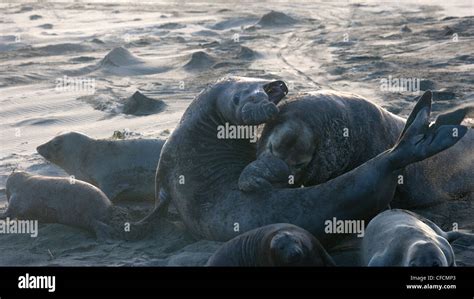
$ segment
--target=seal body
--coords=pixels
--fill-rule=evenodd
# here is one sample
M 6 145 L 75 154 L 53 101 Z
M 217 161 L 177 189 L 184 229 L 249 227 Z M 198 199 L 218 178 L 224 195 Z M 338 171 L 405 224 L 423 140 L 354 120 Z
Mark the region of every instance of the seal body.
M 122 200 L 142 200 L 154 198 L 154 177 L 162 146 L 165 141 L 157 139 L 104 140 L 94 139 L 76 132 L 70 132 L 56 137 L 44 144 L 37 147 L 38 153 L 51 162 L 59 166 L 76 178 L 90 183 L 98 187 L 113 201 Z
M 88 183 L 77 180 L 72 182 L 67 178 L 50 177 L 33 175 L 23 172 L 14 172 L 7 178 L 6 189 L 8 204 L 8 208 L 1 217 L 5 217 L 33 220 L 46 223 L 58 223 L 81 228 L 94 232 L 99 236 L 108 230 L 107 222 L 109 218 L 112 205 L 110 201 L 104 193 L 96 187 Z
M 274 224 L 254 229 L 238 236 L 227 242 L 209 259 L 207 266 L 245 266 L 249 267 L 268 266 L 333 266 L 335 265 L 331 258 L 316 238 L 307 231 L 291 224 Z
M 320 91 L 311 93 L 298 95 L 279 105 L 280 112 L 276 118 L 266 123 L 258 144 L 258 154 L 259 160 L 271 155 L 283 160 L 289 165 L 291 174 L 296 178 L 288 187 L 311 186 L 323 183 L 351 170 L 393 146 L 401 133 L 406 121 L 363 98 L 356 95 L 329 91 Z M 398 196 L 391 206 L 409 209 L 432 207 L 442 203 L 449 203 L 459 199 L 468 199 L 474 195 L 474 154 L 471 149 L 474 145 L 474 132 L 470 129 L 461 141 L 447 150 L 425 160 L 407 166 L 399 180 L 397 191 Z M 246 181 L 241 181 L 240 188 L 248 191 L 261 188 L 268 181 L 265 167 L 260 167 L 261 176 L 256 168 L 253 172 L 253 183 L 245 185 Z M 467 108 L 456 110 L 465 116 Z M 444 207 L 435 212 L 443 214 Z M 253 164 L 258 168 L 257 161 Z
M 258 144 L 258 155 L 271 154 L 283 160 L 289 165 L 291 173 L 295 175 L 295 186 L 311 186 L 325 182 L 353 169 L 384 151 L 394 146 L 405 124 L 404 120 L 359 96 L 353 94 L 329 91 L 319 91 L 294 96 L 279 105 L 280 112 L 276 118 L 266 123 Z
M 365 265 L 372 266 L 423 266 L 427 267 L 438 266 L 455 266 L 455 260 L 453 250 L 447 238 L 447 233 L 442 232 L 440 228 L 428 220 L 420 216 L 406 210 L 393 209 L 381 213 L 371 220 L 366 229 L 365 235 L 362 244 L 362 252 Z
M 290 223 L 306 229 L 325 245 L 335 237 L 331 234 L 324 233 L 324 221 L 335 217 L 339 219 L 368 220 L 386 207 L 393 197 L 399 170 L 409 164 L 422 160 L 455 144 L 466 131 L 465 127 L 456 126 L 461 134 L 456 138 L 447 138 L 449 127 L 442 127 L 437 131 L 431 130 L 428 125 L 432 93 L 426 93 L 414 110 L 412 120 L 407 122 L 406 129 L 396 146 L 361 165 L 355 169 L 323 184 L 305 188 L 272 188 L 258 192 L 244 192 L 239 189 L 238 184 L 241 173 L 256 157 L 256 147 L 247 139 L 217 138 L 219 127 L 227 123 L 233 125 L 255 125 L 264 123 L 274 118 L 279 112 L 276 104 L 287 92 L 286 86 L 280 81 L 272 82 L 253 79 L 232 78 L 220 81 L 206 89 L 190 104 L 179 124 L 163 147 L 157 171 L 156 194 L 160 196 L 156 209 L 141 223 L 147 223 L 163 214 L 172 200 L 189 232 L 198 237 L 207 239 L 225 241 L 252 229 L 274 223 Z M 435 138 L 435 142 L 415 142 L 415 134 Z M 162 193 L 166 194 L 165 200 L 161 198 Z

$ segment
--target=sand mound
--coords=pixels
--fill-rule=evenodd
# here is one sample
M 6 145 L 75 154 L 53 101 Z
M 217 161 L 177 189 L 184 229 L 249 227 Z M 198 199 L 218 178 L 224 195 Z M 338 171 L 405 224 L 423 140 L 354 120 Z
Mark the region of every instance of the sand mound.
M 112 92 L 89 95 L 79 97 L 78 100 L 83 101 L 87 103 L 97 110 L 112 114 L 123 114 L 139 116 L 145 116 L 161 112 L 165 109 L 166 105 L 163 101 L 154 99 L 147 97 L 138 91 L 136 91 L 132 96 L 125 98 Z
M 261 17 L 257 24 L 258 25 L 262 27 L 272 27 L 289 26 L 297 23 L 297 21 L 293 18 L 289 16 L 284 13 L 275 11 L 271 11 Z
M 239 51 L 236 57 L 238 59 L 248 60 L 252 60 L 257 59 L 260 55 L 259 53 L 247 47 L 243 46 L 241 46 Z
M 101 60 L 100 65 L 107 67 L 108 66 L 118 67 L 139 64 L 144 63 L 144 61 L 130 53 L 128 50 L 122 47 L 119 47 L 112 50 Z
M 184 66 L 184 70 L 192 72 L 197 71 L 201 71 L 206 70 L 210 68 L 215 64 L 216 61 L 217 60 L 208 54 L 202 51 L 197 51 L 199 52 L 195 52 L 191 55 L 191 59 Z
M 38 26 L 39 28 L 48 29 L 52 29 L 53 27 L 53 25 L 49 23 L 45 23 L 47 24 L 43 24 Z
M 122 76 L 127 76 L 146 75 L 166 72 L 172 68 L 172 62 L 168 61 L 154 61 L 146 59 L 141 59 L 123 47 L 115 48 L 105 55 L 103 59 L 95 65 L 85 67 L 75 71 L 65 72 L 69 75 L 83 75 L 97 71 L 101 71 L 104 73 Z
M 123 113 L 128 114 L 139 116 L 149 115 L 163 111 L 166 105 L 163 101 L 154 99 L 147 97 L 138 91 L 136 91 L 132 96 L 126 99 L 123 108 Z
M 256 22 L 258 20 L 255 18 L 251 18 L 242 17 L 238 18 L 234 18 L 222 21 L 216 23 L 210 27 L 208 28 L 215 30 L 225 30 L 233 28 L 238 27 L 249 25 L 250 25 Z

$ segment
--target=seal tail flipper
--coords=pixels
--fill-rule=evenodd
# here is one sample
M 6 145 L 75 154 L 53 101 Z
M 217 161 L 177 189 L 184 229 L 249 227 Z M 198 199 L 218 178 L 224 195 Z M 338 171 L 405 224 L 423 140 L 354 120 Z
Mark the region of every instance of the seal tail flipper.
M 159 183 L 157 179 L 157 184 L 156 191 L 158 195 L 156 202 L 158 202 L 153 211 L 144 218 L 137 222 L 132 224 L 130 228 L 130 232 L 128 233 L 126 238 L 132 240 L 140 239 L 144 238 L 147 234 L 160 225 L 162 221 L 164 221 L 168 211 L 168 208 L 171 202 L 171 197 L 163 190 L 160 191 Z
M 411 113 L 396 145 L 391 151 L 395 154 L 393 161 L 397 169 L 400 169 L 412 163 L 420 161 L 430 157 L 456 144 L 467 132 L 467 127 L 460 125 L 466 113 L 458 112 L 454 111 L 450 113 L 451 117 L 440 117 L 431 127 L 429 124 L 429 119 L 431 108 L 432 93 L 427 90 L 421 97 Z
M 474 117 L 474 106 L 467 106 L 460 108 L 438 115 L 435 124 L 432 126 L 434 130 L 442 125 L 459 124 L 466 118 L 469 117 Z

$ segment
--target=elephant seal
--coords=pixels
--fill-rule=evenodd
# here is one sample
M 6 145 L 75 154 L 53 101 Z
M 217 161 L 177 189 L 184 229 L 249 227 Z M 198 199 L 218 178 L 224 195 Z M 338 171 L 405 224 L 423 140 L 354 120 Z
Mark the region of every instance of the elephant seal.
M 463 233 L 458 231 L 444 232 L 435 224 L 429 220 L 407 210 L 395 209 L 382 212 L 371 220 L 366 229 L 362 244 L 362 252 L 364 264 L 370 266 L 423 266 L 427 267 L 442 266 L 456 266 L 453 250 L 449 242 L 453 241 L 461 236 Z
M 245 267 L 276 266 L 335 266 L 334 262 L 316 238 L 307 231 L 292 224 L 280 223 L 282 224 L 273 224 L 251 230 L 238 236 L 227 242 L 211 256 L 207 263 L 207 266 L 241 266 Z
M 266 123 L 258 144 L 257 155 L 260 157 L 268 154 L 273 155 L 286 162 L 294 179 L 294 186 L 313 186 L 327 181 L 355 168 L 393 146 L 397 140 L 405 124 L 404 120 L 359 96 L 353 94 L 330 91 L 319 91 L 294 96 L 279 105 L 280 112 L 276 118 Z
M 274 183 L 274 178 L 265 166 L 268 155 L 273 155 L 287 163 L 294 178 L 290 185 L 297 187 L 301 185 L 311 186 L 323 183 L 351 170 L 393 146 L 404 127 L 406 120 L 395 115 L 359 96 L 350 94 L 330 91 L 320 91 L 311 93 L 296 95 L 279 106 L 280 112 L 276 118 L 266 123 L 258 143 L 258 159 L 251 165 L 253 180 L 243 178 L 239 183 L 241 190 L 250 192 Z M 456 200 L 469 198 L 469 193 L 474 199 L 474 154 L 471 149 L 474 145 L 474 130 L 469 130 L 460 142 L 447 150 L 425 160 L 407 166 L 397 188 L 397 198 L 391 206 L 409 209 L 432 207 L 442 203 L 450 204 Z M 439 115 L 437 122 L 441 123 L 455 119 L 461 120 L 467 116 L 474 114 L 474 107 L 465 106 Z M 436 210 L 438 214 L 448 210 L 444 207 Z M 469 221 L 471 217 L 462 217 Z M 454 213 L 458 219 L 459 213 Z
M 0 217 L 1 219 L 10 218 L 16 218 L 34 220 L 46 223 L 58 223 L 85 229 L 94 232 L 98 238 L 107 238 L 113 236 L 113 229 L 106 223 L 111 213 L 112 205 L 110 201 L 104 193 L 96 187 L 86 182 L 78 180 L 72 181 L 67 178 L 53 177 L 34 175 L 23 172 L 14 172 L 8 178 L 6 184 L 6 190 L 8 205 L 7 209 Z
M 340 219 L 370 219 L 387 206 L 394 194 L 399 170 L 410 164 L 427 158 L 451 146 L 460 140 L 468 129 L 462 125 L 445 125 L 435 128 L 428 125 L 431 108 L 431 92 L 425 93 L 415 108 L 399 140 L 395 146 L 351 171 L 323 184 L 304 188 L 272 188 L 258 192 L 242 192 L 238 186 L 240 174 L 256 157 L 256 146 L 246 138 L 217 138 L 221 126 L 253 126 L 264 123 L 277 116 L 279 111 L 276 105 L 286 94 L 288 90 L 284 82 L 239 78 L 227 78 L 212 85 L 199 94 L 188 107 L 180 122 L 163 147 L 157 169 L 156 182 L 156 206 L 153 212 L 143 219 L 133 230 L 140 230 L 155 226 L 166 211 L 171 200 L 188 230 L 197 237 L 211 240 L 226 241 L 243 232 L 273 223 L 291 223 L 309 231 L 324 245 L 335 238 L 335 234 L 326 234 L 324 229 L 326 220 L 336 217 Z M 453 128 L 460 133 L 455 137 L 451 136 Z
M 83 134 L 75 132 L 70 132 L 55 137 L 46 143 L 37 147 L 37 152 L 47 160 L 61 167 L 68 173 L 76 178 L 90 183 L 100 188 L 112 201 L 146 199 L 154 199 L 154 180 L 156 168 L 164 141 L 157 139 L 104 140 L 93 139 Z

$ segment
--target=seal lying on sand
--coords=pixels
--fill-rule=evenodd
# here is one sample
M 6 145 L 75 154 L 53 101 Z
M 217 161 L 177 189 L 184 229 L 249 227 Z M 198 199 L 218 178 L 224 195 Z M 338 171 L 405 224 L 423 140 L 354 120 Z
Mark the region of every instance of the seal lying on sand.
M 381 213 L 371 220 L 366 229 L 364 238 L 362 244 L 362 252 L 364 264 L 370 266 L 456 266 L 453 250 L 449 242 L 453 241 L 464 234 L 457 231 L 445 232 L 440 229 L 436 224 L 410 211 L 397 209 L 393 209 Z
M 252 171 L 252 180 L 243 178 L 240 183 L 241 190 L 250 191 L 264 188 L 270 183 L 275 184 L 274 174 L 269 173 L 265 167 L 261 167 L 268 155 L 273 155 L 287 163 L 294 178 L 293 187 L 318 185 L 351 170 L 393 146 L 405 124 L 405 120 L 387 111 L 365 99 L 355 95 L 329 91 L 319 91 L 313 93 L 296 96 L 279 106 L 280 112 L 276 118 L 266 123 L 258 144 L 258 153 L 259 159 L 249 166 Z M 400 199 L 391 205 L 406 208 L 413 208 L 431 206 L 465 197 L 470 193 L 474 193 L 474 154 L 471 149 L 474 145 L 474 131 L 469 130 L 465 137 L 453 147 L 433 157 L 406 167 L 403 178 L 398 187 Z M 460 121 L 474 109 L 469 106 L 437 116 L 441 123 L 452 118 Z
M 258 144 L 258 157 L 269 153 L 285 161 L 294 177 L 296 186 L 313 186 L 327 181 L 355 168 L 393 146 L 397 140 L 405 124 L 403 119 L 356 95 L 330 91 L 320 91 L 306 94 L 294 96 L 279 106 L 280 112 L 276 118 L 266 123 Z
M 264 190 L 260 192 L 243 192 L 237 187 L 241 171 L 256 158 L 256 147 L 246 139 L 217 138 L 218 129 L 226 124 L 233 125 L 255 125 L 264 123 L 278 115 L 277 103 L 287 94 L 287 86 L 281 81 L 271 82 L 254 79 L 230 78 L 216 83 L 199 94 L 185 112 L 180 122 L 163 147 L 157 170 L 156 192 L 158 204 L 153 212 L 143 220 L 133 229 L 140 230 L 156 223 L 166 211 L 169 203 L 173 201 L 187 229 L 197 237 L 214 240 L 226 241 L 243 232 L 273 223 L 291 223 L 309 231 L 324 245 L 332 239 L 334 234 L 324 234 L 324 221 L 336 217 L 340 219 L 370 219 L 388 205 L 394 194 L 399 170 L 411 163 L 425 159 L 455 144 L 465 133 L 468 128 L 458 125 L 447 125 L 434 128 L 428 126 L 431 103 L 431 92 L 425 93 L 415 108 L 396 146 L 363 164 L 354 170 L 318 186 L 292 189 L 287 188 Z M 459 130 L 456 138 L 452 136 L 453 129 Z
M 272 224 L 252 230 L 238 236 L 224 244 L 208 261 L 207 266 L 245 266 L 249 267 L 268 266 L 333 266 L 335 265 L 331 258 L 319 242 L 307 231 L 291 224 Z
M 97 140 L 76 132 L 69 132 L 56 137 L 44 144 L 37 147 L 38 153 L 51 162 L 59 166 L 76 178 L 90 183 L 98 187 L 113 201 L 121 200 L 154 199 L 154 180 L 156 168 L 164 141 L 157 139 L 108 140 Z
M 96 187 L 88 183 L 77 180 L 72 182 L 69 178 L 50 177 L 33 175 L 23 172 L 14 172 L 7 178 L 6 188 L 8 207 L 0 218 L 4 219 L 8 217 L 32 220 L 36 220 L 47 223 L 58 223 L 81 228 L 94 232 L 98 238 L 107 238 L 112 236 L 113 232 L 112 228 L 106 224 L 111 212 L 112 206 L 111 202 L 103 192 Z

